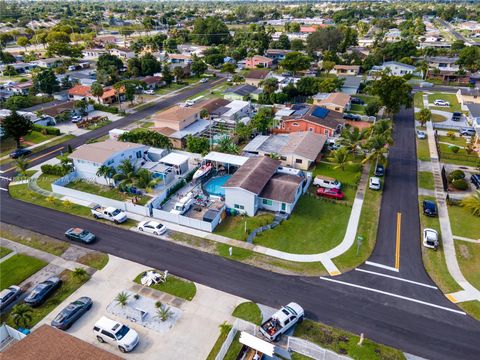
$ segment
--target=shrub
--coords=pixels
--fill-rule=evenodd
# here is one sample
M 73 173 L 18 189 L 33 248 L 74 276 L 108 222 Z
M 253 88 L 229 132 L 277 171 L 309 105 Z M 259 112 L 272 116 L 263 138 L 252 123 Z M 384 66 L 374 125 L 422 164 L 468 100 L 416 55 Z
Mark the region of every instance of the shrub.
M 457 153 L 459 152 L 460 148 L 457 146 L 454 146 L 450 147 L 451 151 L 456 154 Z
M 465 178 L 465 173 L 461 170 L 453 170 L 448 176 L 448 180 L 450 183 L 454 181 L 454 180 L 463 179 Z
M 63 176 L 67 174 L 71 171 L 71 168 L 67 166 L 57 165 L 46 164 L 41 166 L 41 170 L 43 174 L 50 175 Z
M 96 110 L 103 111 L 114 114 L 118 114 L 119 111 L 118 108 L 104 105 L 95 103 L 94 105 L 94 109 Z
M 467 190 L 468 186 L 468 183 L 463 179 L 457 179 L 452 181 L 452 185 L 455 189 L 460 190 Z
M 59 129 L 54 127 L 44 126 L 43 126 L 35 124 L 33 126 L 33 130 L 36 131 L 43 133 L 41 134 L 49 135 L 53 135 L 57 136 L 61 135 L 61 133 Z
M 448 131 L 447 134 L 447 136 L 451 138 L 452 139 L 454 139 L 456 136 L 454 131 Z

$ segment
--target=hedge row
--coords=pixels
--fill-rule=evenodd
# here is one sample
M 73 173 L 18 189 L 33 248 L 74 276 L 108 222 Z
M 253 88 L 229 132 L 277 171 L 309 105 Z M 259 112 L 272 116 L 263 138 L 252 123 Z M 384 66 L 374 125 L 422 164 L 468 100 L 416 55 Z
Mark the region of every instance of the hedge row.
M 71 171 L 71 167 L 67 166 L 55 165 L 46 164 L 41 166 L 41 170 L 43 174 L 49 175 L 64 176 L 70 172 Z
M 41 133 L 47 135 L 53 135 L 57 136 L 61 135 L 61 131 L 58 128 L 46 126 L 43 126 L 35 124 L 33 126 L 33 130 Z
M 118 114 L 119 112 L 118 108 L 104 105 L 96 103 L 93 105 L 95 110 L 102 111 L 114 114 Z

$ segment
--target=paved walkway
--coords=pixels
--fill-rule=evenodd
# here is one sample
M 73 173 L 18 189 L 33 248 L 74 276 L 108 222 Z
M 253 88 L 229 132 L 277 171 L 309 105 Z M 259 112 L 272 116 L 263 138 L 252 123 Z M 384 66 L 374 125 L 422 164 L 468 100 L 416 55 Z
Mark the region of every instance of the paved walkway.
M 480 300 L 480 291 L 468 282 L 462 273 L 457 260 L 453 234 L 452 233 L 446 200 L 446 194 L 443 189 L 443 185 L 441 177 L 441 165 L 438 158 L 437 148 L 435 143 L 434 130 L 431 122 L 426 123 L 429 148 L 435 184 L 435 193 L 438 205 L 438 209 L 439 219 L 442 237 L 442 242 L 448 271 L 452 277 L 460 286 L 463 290 L 446 295 L 453 303 L 473 300 Z
M 356 195 L 353 204 L 352 209 L 346 231 L 342 242 L 332 249 L 322 253 L 314 254 L 293 254 L 273 249 L 258 245 L 254 245 L 241 241 L 211 233 L 168 222 L 162 221 L 168 229 L 206 239 L 218 242 L 235 247 L 244 248 L 262 254 L 280 259 L 289 261 L 310 263 L 315 262 L 321 262 L 331 276 L 342 274 L 332 260 L 346 252 L 354 244 L 364 199 L 365 190 L 368 184 L 368 179 L 370 168 L 370 164 L 366 164 L 363 168 Z M 38 187 L 35 180 L 40 176 L 40 172 L 36 172 L 31 178 L 29 184 L 29 188 L 45 196 L 56 195 Z M 67 199 L 74 203 L 84 206 L 89 206 L 90 202 L 71 197 L 62 197 L 63 201 Z M 127 212 L 128 217 L 134 220 L 139 221 L 152 220 L 150 218 Z

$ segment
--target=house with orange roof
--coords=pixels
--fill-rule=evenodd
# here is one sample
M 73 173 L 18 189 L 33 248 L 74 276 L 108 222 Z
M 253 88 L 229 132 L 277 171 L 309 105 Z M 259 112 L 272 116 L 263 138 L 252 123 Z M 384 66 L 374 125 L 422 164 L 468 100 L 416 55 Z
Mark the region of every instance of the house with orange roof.
M 268 57 L 257 55 L 255 55 L 255 56 L 247 58 L 245 63 L 245 67 L 250 69 L 254 69 L 259 67 L 268 68 L 272 67 L 273 63 L 273 59 L 272 59 Z

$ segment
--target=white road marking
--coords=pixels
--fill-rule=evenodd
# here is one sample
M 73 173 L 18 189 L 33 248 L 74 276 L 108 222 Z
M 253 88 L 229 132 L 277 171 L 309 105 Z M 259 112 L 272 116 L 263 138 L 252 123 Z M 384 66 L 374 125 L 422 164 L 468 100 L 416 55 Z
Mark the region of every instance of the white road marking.
M 357 268 L 354 270 L 363 272 L 380 276 L 389 278 L 414 284 L 434 289 L 439 289 L 435 286 L 434 286 L 418 282 L 411 280 L 406 279 L 397 277 L 390 275 L 380 273 L 372 271 Z
M 365 264 L 368 265 L 377 267 L 392 271 L 397 272 L 399 272 L 399 270 L 394 267 L 389 266 L 373 262 L 369 261 L 366 261 Z
M 2 176 L 0 176 L 0 180 L 1 179 L 9 181 L 11 180 L 11 178 Z
M 8 189 L 2 188 L 0 186 L 0 190 L 2 190 L 8 192 Z
M 440 309 L 460 314 L 462 315 L 466 315 L 465 312 L 449 308 L 431 303 L 412 298 L 403 296 L 396 294 L 380 290 L 359 285 L 346 282 L 324 277 L 320 277 L 320 279 L 341 284 L 348 286 L 357 288 L 386 295 L 405 300 Z

